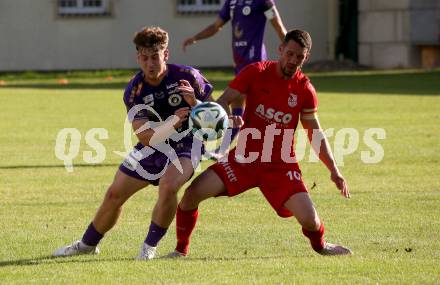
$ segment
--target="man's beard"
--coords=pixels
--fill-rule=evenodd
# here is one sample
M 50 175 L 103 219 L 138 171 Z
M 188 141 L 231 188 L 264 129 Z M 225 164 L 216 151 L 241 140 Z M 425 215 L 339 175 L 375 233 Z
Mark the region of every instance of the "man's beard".
M 283 76 L 287 77 L 291 77 L 295 74 L 298 69 L 300 69 L 300 66 L 296 66 L 296 67 L 292 69 L 288 69 L 286 65 L 285 67 L 281 69 L 283 74 Z

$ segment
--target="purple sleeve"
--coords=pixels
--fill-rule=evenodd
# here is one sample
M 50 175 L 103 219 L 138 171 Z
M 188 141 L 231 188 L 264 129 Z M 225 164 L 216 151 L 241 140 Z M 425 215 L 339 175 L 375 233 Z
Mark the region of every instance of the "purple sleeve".
M 142 82 L 138 82 L 137 80 L 133 79 L 132 79 L 127 86 L 124 92 L 124 95 L 123 100 L 126 107 L 127 113 L 128 114 L 132 108 L 136 105 L 140 104 L 144 104 L 144 103 L 140 101 L 141 96 L 139 96 L 142 89 Z M 143 110 L 138 110 L 134 113 L 134 117 L 129 120 L 135 119 L 133 120 L 140 119 L 146 119 L 148 118 L 147 113 L 144 108 Z M 136 102 L 137 99 L 139 102 Z
M 131 109 L 129 108 L 132 108 L 134 104 L 134 93 L 132 92 L 134 88 L 133 83 L 133 81 L 130 81 L 126 87 L 124 93 L 123 100 L 125 105 L 127 109 L 127 111 Z
M 230 0 L 226 0 L 223 6 L 218 15 L 225 23 L 229 21 L 230 19 Z
M 194 70 L 193 74 L 194 76 L 194 80 L 192 86 L 194 89 L 196 98 L 201 101 L 204 101 L 209 97 L 213 90 L 213 86 L 212 85 L 198 70 Z

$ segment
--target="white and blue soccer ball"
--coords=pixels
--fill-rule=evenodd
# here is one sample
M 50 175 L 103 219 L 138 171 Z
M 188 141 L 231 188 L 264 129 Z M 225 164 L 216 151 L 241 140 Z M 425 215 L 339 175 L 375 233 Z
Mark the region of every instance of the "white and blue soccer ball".
M 228 116 L 226 112 L 221 105 L 214 102 L 205 102 L 195 106 L 192 110 L 189 117 L 189 126 L 192 131 L 193 135 L 200 140 L 209 141 L 217 140 L 223 136 L 228 126 Z

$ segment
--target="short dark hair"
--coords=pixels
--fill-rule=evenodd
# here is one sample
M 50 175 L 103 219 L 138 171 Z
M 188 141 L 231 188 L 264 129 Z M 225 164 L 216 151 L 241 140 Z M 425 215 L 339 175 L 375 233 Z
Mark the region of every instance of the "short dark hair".
M 141 47 L 149 49 L 155 49 L 159 50 L 166 49 L 168 45 L 168 33 L 159 27 L 143 27 L 140 31 L 136 32 L 133 41 L 136 46 L 136 49 L 139 49 Z
M 292 40 L 299 44 L 302 48 L 307 48 L 310 53 L 310 51 L 312 47 L 312 40 L 310 35 L 307 31 L 296 29 L 287 32 L 284 39 L 283 43 L 286 44 L 291 40 Z

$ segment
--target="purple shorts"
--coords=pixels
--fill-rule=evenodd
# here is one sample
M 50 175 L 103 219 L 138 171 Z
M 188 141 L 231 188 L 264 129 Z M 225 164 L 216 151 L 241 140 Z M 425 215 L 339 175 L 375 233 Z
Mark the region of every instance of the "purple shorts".
M 192 151 L 192 141 L 186 141 L 174 144 L 170 147 L 170 151 L 165 153 L 154 149 L 154 148 L 147 147 L 146 153 L 141 154 L 140 150 L 145 146 L 140 144 L 136 145 L 134 150 L 129 154 L 119 167 L 119 170 L 129 176 L 134 178 L 149 182 L 151 184 L 157 186 L 160 179 L 168 167 L 176 158 L 185 157 L 191 159 L 194 170 L 200 162 L 203 151 L 203 147 L 198 151 Z

